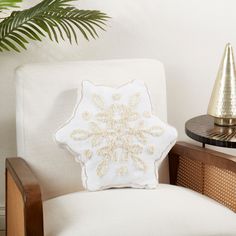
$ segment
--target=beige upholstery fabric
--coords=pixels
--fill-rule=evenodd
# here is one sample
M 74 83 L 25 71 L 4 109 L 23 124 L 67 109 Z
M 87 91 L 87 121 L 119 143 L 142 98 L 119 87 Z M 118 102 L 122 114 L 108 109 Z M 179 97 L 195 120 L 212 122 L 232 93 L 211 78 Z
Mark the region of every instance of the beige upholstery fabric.
M 122 189 L 118 190 L 108 190 L 97 192 L 79 192 L 55 198 L 44 202 L 44 210 L 45 236 L 144 236 L 206 236 L 213 235 L 236 236 L 236 214 L 223 206 L 204 196 L 196 192 L 180 187 L 168 185 L 161 185 L 155 190 Z
M 137 59 L 135 60 L 125 60 L 82 62 L 73 62 L 54 64 L 35 64 L 22 66 L 17 70 L 16 77 L 17 101 L 17 139 L 18 155 L 24 158 L 33 170 L 40 182 L 44 200 L 53 197 L 82 189 L 81 178 L 81 170 L 79 164 L 74 162 L 74 159 L 69 152 L 60 148 L 53 139 L 53 135 L 60 125 L 61 125 L 70 117 L 76 103 L 77 89 L 81 89 L 81 80 L 89 80 L 96 84 L 101 84 L 109 86 L 118 86 L 135 79 L 144 81 L 150 91 L 154 114 L 158 115 L 162 120 L 166 121 L 166 89 L 164 71 L 162 64 L 154 60 Z M 168 182 L 168 169 L 166 163 L 161 168 L 160 181 L 164 182 Z

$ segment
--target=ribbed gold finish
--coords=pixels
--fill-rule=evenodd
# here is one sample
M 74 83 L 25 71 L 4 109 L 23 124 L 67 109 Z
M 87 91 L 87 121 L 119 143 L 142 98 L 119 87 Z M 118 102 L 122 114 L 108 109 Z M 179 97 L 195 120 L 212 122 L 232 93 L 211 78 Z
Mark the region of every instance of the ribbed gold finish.
M 222 126 L 235 126 L 236 124 L 236 119 L 234 118 L 222 118 L 214 117 L 214 120 L 215 124 Z
M 208 108 L 208 114 L 215 117 L 215 124 L 220 125 L 227 126 L 236 125 L 236 76 L 234 59 L 232 46 L 227 43 L 224 54 L 218 73 L 214 86 L 210 100 Z

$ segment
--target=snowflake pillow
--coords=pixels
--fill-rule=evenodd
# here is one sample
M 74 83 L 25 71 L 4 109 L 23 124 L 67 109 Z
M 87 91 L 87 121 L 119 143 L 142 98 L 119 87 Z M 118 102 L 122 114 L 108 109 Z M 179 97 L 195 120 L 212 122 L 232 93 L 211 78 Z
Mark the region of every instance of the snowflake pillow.
M 145 84 L 141 81 L 134 81 L 122 86 L 118 88 L 114 88 L 103 86 L 97 86 L 87 81 L 83 81 L 82 88 L 82 97 L 77 105 L 72 118 L 61 128 L 57 132 L 55 137 L 58 142 L 68 148 L 75 156 L 82 166 L 82 178 L 84 187 L 89 190 L 92 191 L 115 187 L 155 188 L 158 184 L 155 163 L 163 159 L 174 144 L 177 137 L 176 129 L 163 122 L 157 117 L 152 114 L 152 109 L 149 95 Z

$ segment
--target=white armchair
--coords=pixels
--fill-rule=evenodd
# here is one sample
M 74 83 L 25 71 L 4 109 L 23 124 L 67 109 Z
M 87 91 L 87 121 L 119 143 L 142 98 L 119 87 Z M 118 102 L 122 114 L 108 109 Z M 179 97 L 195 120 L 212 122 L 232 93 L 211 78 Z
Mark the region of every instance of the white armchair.
M 231 188 L 235 188 L 236 178 L 236 161 L 233 157 L 179 142 L 172 150 L 170 156 L 170 166 L 167 157 L 159 169 L 160 186 L 154 190 L 132 189 L 116 189 L 94 192 L 84 192 L 81 182 L 81 167 L 68 152 L 58 147 L 53 139 L 53 135 L 58 127 L 70 116 L 76 101 L 77 90 L 81 85 L 81 80 L 89 80 L 97 84 L 101 83 L 110 86 L 117 86 L 134 79 L 144 80 L 149 89 L 154 113 L 163 120 L 167 120 L 166 99 L 166 89 L 164 69 L 161 63 L 154 60 L 138 59 L 132 60 L 98 61 L 88 62 L 72 62 L 53 64 L 35 64 L 22 66 L 17 70 L 16 77 L 17 101 L 17 139 L 18 155 L 23 158 L 8 158 L 6 162 L 6 182 L 7 236 L 14 236 L 115 236 L 134 236 L 199 235 L 236 235 L 236 215 L 232 210 L 236 210 L 236 191 L 232 189 L 230 198 L 233 202 L 226 197 L 217 200 L 226 205 L 229 209 L 217 202 L 204 195 L 204 171 L 196 169 L 200 162 L 202 166 L 209 165 L 230 172 L 233 184 Z M 172 184 L 186 186 L 199 192 L 169 184 L 169 170 Z M 216 183 L 212 183 L 214 188 L 223 189 Z M 212 193 L 207 195 L 216 199 Z M 192 168 L 196 170 L 192 172 L 187 169 Z

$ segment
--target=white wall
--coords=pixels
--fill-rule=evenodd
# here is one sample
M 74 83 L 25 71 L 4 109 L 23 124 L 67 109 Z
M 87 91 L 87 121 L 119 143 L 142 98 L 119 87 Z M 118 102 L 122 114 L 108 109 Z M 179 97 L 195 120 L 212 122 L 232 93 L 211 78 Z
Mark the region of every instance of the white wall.
M 12 52 L 0 53 L 0 179 L 0 206 L 4 204 L 4 157 L 9 156 L 16 156 L 15 126 L 15 92 L 13 72 L 18 65 L 31 62 L 48 61 L 78 60 L 99 59 L 144 57 L 160 59 L 166 66 L 169 122 L 178 128 L 180 140 L 188 139 L 184 133 L 184 124 L 186 120 L 194 116 L 206 113 L 207 106 L 219 63 L 226 43 L 230 42 L 236 47 L 236 0 L 98 0 L 84 0 L 77 3 L 82 8 L 91 8 L 105 10 L 112 18 L 106 33 L 102 33 L 99 40 L 88 43 L 82 40 L 80 45 L 72 47 L 65 43 L 58 45 L 47 40 L 42 43 L 33 43 L 29 46 L 29 50 L 19 54 Z M 30 3 L 38 1 L 25 0 L 25 6 Z

